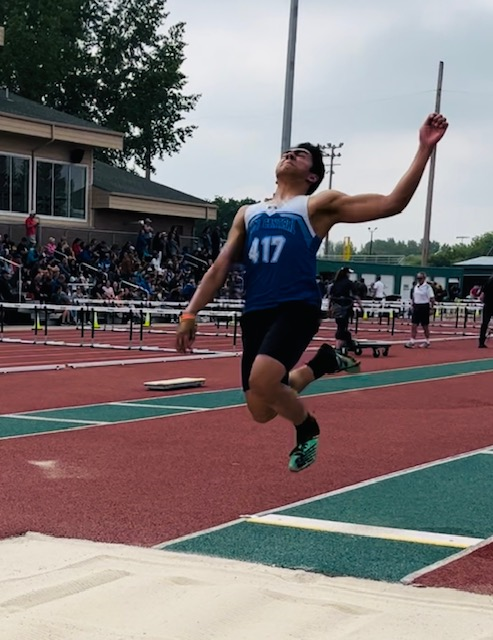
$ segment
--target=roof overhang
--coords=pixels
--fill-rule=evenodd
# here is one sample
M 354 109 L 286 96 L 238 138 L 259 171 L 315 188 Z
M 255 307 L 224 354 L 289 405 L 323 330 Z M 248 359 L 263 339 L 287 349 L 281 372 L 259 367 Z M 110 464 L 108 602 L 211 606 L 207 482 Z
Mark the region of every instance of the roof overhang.
M 197 203 L 189 203 L 181 201 L 163 200 L 136 195 L 116 193 L 110 193 L 98 188 L 94 188 L 92 203 L 94 209 L 105 209 L 125 211 L 133 211 L 148 215 L 159 216 L 170 216 L 186 218 L 191 218 L 199 220 L 217 220 L 217 208 L 214 204 L 205 203 L 201 204 Z
M 11 114 L 0 111 L 0 131 L 19 135 L 35 137 L 51 141 L 57 141 L 93 147 L 121 150 L 123 146 L 123 134 L 109 130 L 65 124 L 49 122 Z

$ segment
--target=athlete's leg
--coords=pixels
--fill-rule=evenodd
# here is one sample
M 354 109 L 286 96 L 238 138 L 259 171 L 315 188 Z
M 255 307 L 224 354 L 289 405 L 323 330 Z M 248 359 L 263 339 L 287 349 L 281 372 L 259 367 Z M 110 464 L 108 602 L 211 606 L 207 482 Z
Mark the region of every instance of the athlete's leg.
M 318 447 L 319 426 L 314 417 L 309 414 L 303 402 L 299 397 L 296 391 L 283 382 L 286 380 L 286 366 L 270 356 L 261 354 L 255 360 L 249 380 L 250 389 L 246 392 L 248 404 L 254 418 L 263 418 L 270 417 L 265 407 L 293 423 L 296 433 L 296 443 L 289 456 L 289 469 L 294 472 L 298 472 L 313 464 L 316 458 Z M 261 408 L 261 414 L 255 414 L 260 404 Z
M 242 363 L 243 387 L 245 391 L 247 405 L 254 420 L 265 424 L 279 414 L 293 424 L 296 432 L 296 444 L 289 457 L 289 470 L 299 471 L 308 467 L 315 461 L 318 447 L 319 426 L 314 417 L 309 414 L 303 400 L 298 397 L 298 392 L 315 379 L 325 374 L 348 368 L 357 364 L 354 359 L 336 354 L 333 348 L 326 344 L 322 345 L 313 358 L 305 365 L 288 374 L 300 359 L 319 327 L 319 310 L 306 305 L 284 305 L 273 313 L 265 322 L 261 344 L 248 338 L 258 333 L 258 329 L 251 327 L 250 317 L 243 323 L 247 331 L 247 352 Z
M 246 393 L 247 406 L 255 421 L 262 423 L 268 422 L 277 416 L 277 412 L 267 403 L 264 398 L 248 390 Z M 298 393 L 305 389 L 310 383 L 317 379 L 312 368 L 309 364 L 305 364 L 289 372 L 288 383 L 289 387 Z
M 411 332 L 411 338 L 413 341 L 416 340 L 417 335 L 418 325 L 417 323 L 413 323 L 412 325 Z
M 483 312 L 482 323 L 480 328 L 479 343 L 479 348 L 484 348 L 486 345 L 486 339 L 489 323 L 493 314 L 493 309 L 483 308 Z
M 337 350 L 341 349 L 346 346 L 347 342 L 347 325 L 348 321 L 344 318 L 336 318 L 335 321 L 337 327 L 335 337 L 335 345 Z
M 285 366 L 270 356 L 261 354 L 254 361 L 249 380 L 249 389 L 246 393 L 248 407 L 254 419 L 259 422 L 266 422 L 276 416 L 280 415 L 296 425 L 302 423 L 307 416 L 307 410 L 295 390 L 283 382 L 286 375 Z
M 351 373 L 359 372 L 359 362 L 351 357 L 338 354 L 330 345 L 323 343 L 314 356 L 305 364 L 293 370 L 286 377 L 286 365 L 282 365 L 276 358 L 265 356 L 280 366 L 267 373 L 271 380 L 280 380 L 284 387 L 289 387 L 298 394 L 313 381 L 327 374 L 332 374 L 342 370 Z M 257 384 L 253 389 L 251 378 L 254 371 L 260 376 L 263 371 L 263 361 L 258 355 L 252 366 L 249 382 L 249 389 L 246 393 L 247 405 L 252 415 L 256 421 L 264 423 L 274 418 L 278 413 L 284 415 L 272 406 L 270 393 L 265 394 L 257 392 Z M 284 377 L 278 378 L 282 371 Z

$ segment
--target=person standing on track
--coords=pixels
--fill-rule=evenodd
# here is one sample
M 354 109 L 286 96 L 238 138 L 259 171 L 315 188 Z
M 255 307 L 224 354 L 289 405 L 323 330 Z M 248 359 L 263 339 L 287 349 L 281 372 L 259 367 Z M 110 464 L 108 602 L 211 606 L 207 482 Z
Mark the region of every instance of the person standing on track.
M 435 296 L 433 288 L 426 280 L 426 273 L 420 271 L 417 275 L 417 282 L 411 292 L 411 303 L 412 319 L 411 338 L 404 346 L 407 348 L 414 348 L 416 344 L 417 330 L 419 325 L 421 325 L 425 336 L 425 340 L 420 346 L 426 348 L 430 348 L 430 333 L 429 329 L 430 315 L 433 310 L 435 302 Z
M 483 301 L 482 321 L 479 338 L 479 348 L 487 348 L 486 341 L 489 323 L 493 314 L 493 276 L 489 276 L 491 277 L 483 284 L 479 298 L 482 303 Z
M 336 323 L 337 328 L 335 336 L 336 340 L 335 346 L 337 350 L 344 351 L 344 349 L 348 351 L 354 350 L 355 346 L 349 327 L 349 322 L 353 315 L 353 308 L 355 301 L 363 314 L 363 309 L 360 298 L 356 295 L 356 287 L 354 282 L 350 280 L 349 273 L 353 273 L 353 270 L 347 267 L 343 267 L 336 274 L 330 295 L 330 304 L 329 309 Z
M 184 353 L 192 349 L 196 330 L 196 314 L 212 300 L 225 281 L 232 264 L 242 260 L 245 266 L 245 306 L 241 321 L 243 346 L 242 381 L 248 408 L 254 420 L 259 423 L 267 423 L 279 414 L 295 426 L 296 444 L 289 457 L 289 469 L 296 472 L 306 468 L 315 461 L 320 435 L 319 425 L 298 395 L 309 383 L 327 373 L 358 371 L 359 364 L 352 358 L 338 354 L 328 344 L 323 344 L 313 358 L 305 365 L 293 370 L 319 328 L 321 309 L 320 293 L 316 281 L 316 255 L 322 241 L 334 224 L 366 222 L 399 214 L 408 205 L 419 184 L 431 153 L 449 126 L 442 114 L 429 115 L 420 130 L 418 150 L 408 170 L 389 195 L 369 194 L 352 196 L 333 190 L 326 190 L 314 195 L 324 176 L 323 156 L 320 147 L 305 142 L 285 151 L 276 167 L 277 188 L 272 198 L 256 204 L 241 207 L 235 217 L 228 238 L 219 255 L 207 272 L 180 319 L 176 341 L 177 350 Z

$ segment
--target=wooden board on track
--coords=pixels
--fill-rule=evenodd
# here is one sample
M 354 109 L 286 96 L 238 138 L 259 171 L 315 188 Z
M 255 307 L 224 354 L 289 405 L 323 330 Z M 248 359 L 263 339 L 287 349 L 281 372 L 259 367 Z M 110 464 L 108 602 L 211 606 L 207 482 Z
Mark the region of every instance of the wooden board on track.
M 189 388 L 204 386 L 205 382 L 205 378 L 197 378 L 184 377 L 180 378 L 170 379 L 155 381 L 144 382 L 145 387 L 149 390 L 165 390 Z

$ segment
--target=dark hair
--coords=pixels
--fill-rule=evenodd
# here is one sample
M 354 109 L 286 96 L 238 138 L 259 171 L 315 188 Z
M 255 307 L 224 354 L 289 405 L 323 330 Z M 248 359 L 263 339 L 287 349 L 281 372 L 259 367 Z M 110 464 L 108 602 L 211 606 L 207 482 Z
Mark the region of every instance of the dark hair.
M 334 279 L 334 282 L 339 282 L 344 277 L 348 276 L 348 275 L 351 271 L 349 267 L 341 267 L 337 272 Z
M 315 192 L 323 180 L 325 173 L 325 169 L 322 151 L 319 145 L 314 145 L 308 142 L 307 142 L 296 145 L 296 148 L 300 148 L 309 151 L 312 157 L 312 164 L 311 171 L 320 178 L 315 182 L 310 184 L 305 195 L 310 195 Z

